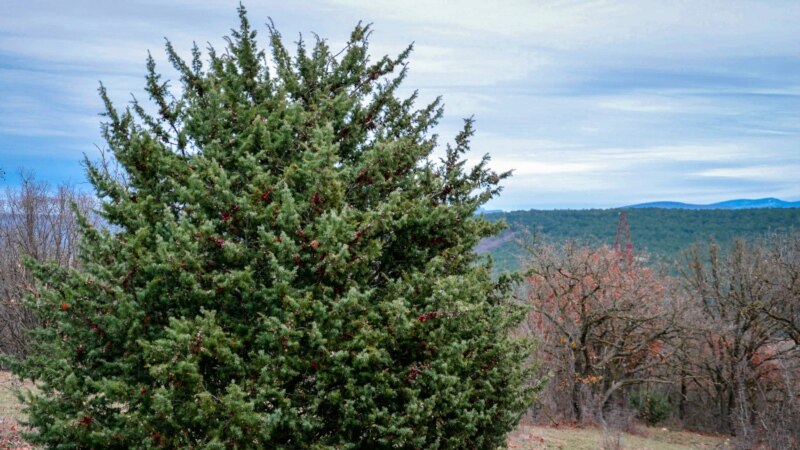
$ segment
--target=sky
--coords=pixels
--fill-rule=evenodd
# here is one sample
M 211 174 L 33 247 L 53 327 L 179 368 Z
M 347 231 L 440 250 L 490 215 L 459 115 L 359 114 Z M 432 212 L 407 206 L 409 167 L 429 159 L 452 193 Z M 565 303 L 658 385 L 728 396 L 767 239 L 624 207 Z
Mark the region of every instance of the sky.
M 359 21 L 372 23 L 371 50 L 374 58 L 397 53 L 414 42 L 404 94 L 419 90 L 421 103 L 442 95 L 446 114 L 436 131 L 441 141 L 452 140 L 465 117 L 475 116 L 477 132 L 472 147 L 474 160 L 488 152 L 497 171 L 514 170 L 501 195 L 485 206 L 488 210 L 608 208 L 659 200 L 708 203 L 738 198 L 775 197 L 795 202 L 800 196 L 800 1 L 681 0 L 589 1 L 382 0 L 262 1 L 244 0 L 251 21 L 266 38 L 266 23 L 270 18 L 288 42 L 317 34 L 339 48 Z M 166 77 L 176 79 L 162 51 L 167 37 L 187 57 L 193 42 L 222 49 L 225 37 L 237 25 L 236 2 L 217 0 L 44 1 L 34 0 L 3 0 L 0 4 L 0 166 L 6 173 L 0 185 L 14 188 L 24 170 L 51 184 L 67 183 L 89 190 L 81 163 L 84 154 L 95 160 L 104 146 L 100 131 L 102 105 L 96 91 L 101 80 L 117 105 L 125 105 L 133 95 L 144 100 L 145 59 L 150 50 Z

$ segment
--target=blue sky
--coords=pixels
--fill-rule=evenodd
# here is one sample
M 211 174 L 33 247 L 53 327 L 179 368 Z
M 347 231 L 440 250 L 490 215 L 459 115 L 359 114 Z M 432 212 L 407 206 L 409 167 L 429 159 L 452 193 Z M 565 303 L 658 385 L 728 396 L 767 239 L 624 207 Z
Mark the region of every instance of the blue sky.
M 270 16 L 287 40 L 316 32 L 337 47 L 359 20 L 373 23 L 372 54 L 395 53 L 414 41 L 406 92 L 419 88 L 423 101 L 442 94 L 447 113 L 438 130 L 442 137 L 453 137 L 463 117 L 476 117 L 475 157 L 489 152 L 496 170 L 516 170 L 501 196 L 486 206 L 491 209 L 615 207 L 640 202 L 666 200 L 706 203 L 735 198 L 777 197 L 800 201 L 800 25 L 799 1 L 536 1 L 449 1 L 327 0 L 323 1 L 245 1 L 251 20 L 266 35 L 264 24 Z M 0 3 L 0 165 L 7 173 L 2 185 L 15 186 L 18 169 L 27 169 L 53 184 L 65 182 L 86 186 L 80 161 L 84 153 L 95 159 L 103 145 L 99 132 L 101 104 L 95 91 L 102 80 L 118 104 L 125 104 L 132 94 L 142 97 L 147 50 L 151 51 L 168 77 L 172 74 L 162 52 L 165 36 L 186 54 L 193 41 L 223 47 L 223 37 L 236 23 L 236 2 L 216 0 L 138 1 L 117 2 L 6 0 Z

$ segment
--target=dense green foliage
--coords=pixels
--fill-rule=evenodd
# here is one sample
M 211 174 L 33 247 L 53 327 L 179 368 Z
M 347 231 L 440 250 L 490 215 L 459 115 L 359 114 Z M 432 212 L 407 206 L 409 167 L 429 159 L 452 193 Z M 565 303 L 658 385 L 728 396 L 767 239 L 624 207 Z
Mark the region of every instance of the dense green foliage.
M 672 413 L 672 407 L 669 397 L 658 390 L 642 388 L 633 392 L 629 400 L 632 406 L 637 412 L 638 417 L 650 425 L 654 425 L 669 418 Z
M 725 247 L 739 237 L 747 239 L 762 238 L 769 232 L 786 231 L 800 226 L 800 208 L 773 209 L 711 210 L 695 210 L 647 208 L 626 210 L 635 252 L 647 253 L 653 262 L 672 263 L 684 249 L 697 242 L 707 242 L 712 239 Z M 540 210 L 518 211 L 486 215 L 491 220 L 505 220 L 510 226 L 510 232 L 516 231 L 518 236 L 522 236 L 521 229 L 535 234 L 538 239 L 558 243 L 573 240 L 592 246 L 613 245 L 620 211 L 619 209 L 602 210 Z M 495 259 L 496 269 L 501 272 L 519 269 L 521 259 L 525 255 L 518 243 L 509 237 L 505 241 L 487 250 Z
M 358 26 L 344 50 L 335 55 L 321 39 L 308 48 L 302 41 L 292 57 L 276 31 L 270 27 L 271 63 L 258 45 L 242 9 L 240 30 L 234 31 L 224 52 L 209 51 L 207 64 L 195 47 L 191 61 L 183 61 L 168 44 L 168 56 L 182 77 L 176 99 L 148 61 L 147 86 L 155 112 L 136 101 L 125 111 L 117 111 L 101 88 L 108 109 L 104 135 L 125 176 L 112 176 L 104 165 L 88 165 L 89 176 L 103 202 L 100 212 L 110 227 L 96 230 L 85 223 L 80 271 L 35 265 L 40 293 L 29 301 L 46 325 L 35 332 L 31 358 L 15 363 L 15 373 L 35 381 L 40 388 L 26 398 L 32 442 L 48 448 L 186 448 L 499 449 L 534 395 L 527 368 L 530 346 L 509 336 L 524 314 L 509 302 L 510 279 L 494 280 L 473 250 L 479 240 L 502 229 L 473 213 L 496 193 L 504 176 L 486 168 L 487 158 L 471 169 L 464 166 L 473 124 L 469 120 L 439 163 L 428 159 L 438 143 L 431 131 L 442 112 L 438 101 L 421 109 L 396 96 L 410 48 L 395 58 L 368 59 L 368 28 Z

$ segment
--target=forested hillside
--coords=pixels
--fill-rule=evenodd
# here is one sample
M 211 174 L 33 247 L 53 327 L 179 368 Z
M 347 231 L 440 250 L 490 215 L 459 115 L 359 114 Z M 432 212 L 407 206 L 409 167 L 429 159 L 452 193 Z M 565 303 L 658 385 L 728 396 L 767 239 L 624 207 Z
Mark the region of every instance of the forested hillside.
M 644 208 L 640 209 L 626 209 L 634 251 L 648 253 L 653 261 L 672 262 L 688 245 L 712 239 L 721 244 L 726 244 L 737 237 L 756 238 L 769 232 L 782 231 L 800 227 L 800 208 L 723 210 L 699 210 Z M 500 237 L 485 241 L 477 248 L 479 252 L 492 254 L 498 272 L 518 269 L 523 255 L 517 239 L 523 236 L 522 230 L 530 231 L 540 240 L 559 243 L 570 239 L 593 246 L 605 244 L 613 245 L 621 209 L 592 210 L 534 210 L 487 214 L 489 220 L 505 220 L 510 228 Z

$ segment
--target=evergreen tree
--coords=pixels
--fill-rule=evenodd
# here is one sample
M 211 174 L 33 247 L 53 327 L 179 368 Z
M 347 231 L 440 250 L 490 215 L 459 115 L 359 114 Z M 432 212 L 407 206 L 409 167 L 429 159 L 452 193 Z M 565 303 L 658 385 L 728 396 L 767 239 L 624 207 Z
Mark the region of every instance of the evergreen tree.
M 501 227 L 475 215 L 477 208 L 499 192 L 499 182 L 507 176 L 487 169 L 488 156 L 471 169 L 464 162 L 474 124 L 469 120 L 438 163 L 431 160 L 437 141 L 431 130 L 443 112 L 439 100 L 417 110 L 414 96 L 404 99 L 397 97 L 411 47 L 395 58 L 368 58 L 369 26 L 356 26 L 345 49 L 336 55 L 319 37 L 311 47 L 300 41 L 293 57 L 274 28 L 269 26 L 271 63 L 240 7 L 240 28 L 231 33 L 225 53 L 210 48 L 205 62 L 196 46 L 189 61 L 182 59 L 168 42 L 167 55 L 180 74 L 179 96 L 173 96 L 149 57 L 146 87 L 155 109 L 134 101 L 127 109 L 116 110 L 103 87 L 99 89 L 107 108 L 103 134 L 124 176 L 112 176 L 104 165 L 87 162 L 88 176 L 102 201 L 101 213 L 109 226 L 98 230 L 84 223 L 80 270 L 35 265 L 41 291 L 30 301 L 46 325 L 34 332 L 33 356 L 15 364 L 15 372 L 40 386 L 26 398 L 31 442 L 50 448 L 198 448 L 499 449 L 536 391 L 526 368 L 529 345 L 510 336 L 522 313 L 508 300 L 511 279 L 492 280 L 489 266 L 471 250 L 481 238 L 498 233 Z

